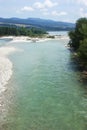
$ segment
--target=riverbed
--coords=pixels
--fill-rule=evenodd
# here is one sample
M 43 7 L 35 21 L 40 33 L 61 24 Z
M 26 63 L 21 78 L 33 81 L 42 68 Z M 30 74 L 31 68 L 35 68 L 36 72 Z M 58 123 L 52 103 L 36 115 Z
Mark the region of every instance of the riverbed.
M 13 43 L 9 42 L 6 46 L 10 46 L 14 47 L 17 51 L 13 53 L 8 56 L 9 60 L 13 63 L 13 71 L 12 76 L 7 85 L 5 86 L 8 88 L 3 94 L 0 98 L 1 101 L 3 98 L 3 107 L 2 113 L 3 111 L 2 117 L 4 114 L 4 118 L 0 118 L 0 129 L 3 130 L 86 130 L 87 128 L 87 86 L 79 81 L 79 76 L 80 72 L 78 71 L 77 66 L 74 62 L 71 55 L 70 51 L 66 48 L 68 41 L 67 39 L 61 39 L 59 40 L 53 40 L 41 42 L 28 42 L 17 42 Z

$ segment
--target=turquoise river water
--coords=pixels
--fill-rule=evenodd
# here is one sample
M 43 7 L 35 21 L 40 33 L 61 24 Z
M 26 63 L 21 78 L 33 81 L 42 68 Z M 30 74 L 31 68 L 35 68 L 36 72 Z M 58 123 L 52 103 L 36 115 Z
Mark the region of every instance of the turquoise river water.
M 87 130 L 87 89 L 86 85 L 80 82 L 79 79 L 79 72 L 76 67 L 71 57 L 70 51 L 64 46 L 67 44 L 68 40 L 51 40 L 49 41 L 40 42 L 32 43 L 20 43 L 22 42 L 16 43 L 9 43 L 7 46 L 11 45 L 17 49 L 17 51 L 9 56 L 9 58 L 12 62 L 13 64 L 13 74 L 7 86 L 8 90 L 5 92 L 4 99 L 6 99 L 6 104 L 7 114 L 4 119 L 0 124 L 0 130 Z

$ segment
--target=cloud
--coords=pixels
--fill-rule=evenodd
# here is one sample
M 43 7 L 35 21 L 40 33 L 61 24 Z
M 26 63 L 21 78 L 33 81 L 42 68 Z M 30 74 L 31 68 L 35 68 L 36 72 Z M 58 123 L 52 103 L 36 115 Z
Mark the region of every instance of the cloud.
M 51 15 L 52 14 L 54 16 L 62 16 L 67 15 L 67 12 L 62 11 L 64 12 L 62 12 L 52 11 Z
M 34 8 L 33 8 L 29 6 L 23 6 L 25 7 L 21 8 L 21 11 L 34 11 Z
M 47 8 L 43 8 L 42 10 L 41 8 L 41 11 L 46 12 L 49 10 Z
M 84 11 L 84 9 L 82 8 L 80 8 L 80 13 Z
M 52 11 L 52 15 L 57 16 L 58 15 L 57 11 Z
M 15 12 L 18 14 L 20 14 L 24 12 L 30 12 L 34 11 L 34 8 L 33 8 L 29 6 L 25 6 Z
M 50 13 L 48 12 L 43 12 L 43 15 L 50 15 Z
M 51 8 L 58 5 L 58 3 L 57 2 L 53 2 L 50 0 L 46 0 L 43 2 L 35 2 L 34 5 L 35 8 L 40 9 Z
M 50 0 L 45 0 L 44 5 L 47 7 L 53 7 L 58 5 L 58 3 L 57 2 L 53 2 Z
M 62 11 L 62 12 L 53 11 L 51 12 L 46 11 L 42 13 L 44 14 L 42 15 L 46 15 L 55 16 L 62 16 L 67 15 L 67 12 Z
M 54 7 L 58 5 L 58 3 L 56 2 L 52 2 L 52 0 L 44 0 L 44 2 L 38 2 L 40 1 L 36 2 L 30 6 L 25 6 L 20 9 L 16 11 L 16 13 L 20 13 L 19 14 L 26 11 L 29 12 L 35 11 L 37 9 L 43 13 L 44 15 L 48 15 L 49 14 L 48 9 Z
M 77 0 L 78 3 L 83 4 L 87 6 L 87 0 Z
M 34 3 L 34 7 L 40 9 L 44 9 L 45 7 L 43 6 L 45 5 L 39 2 L 35 2 L 37 3 Z
M 80 8 L 80 17 L 87 17 L 87 12 L 85 12 L 84 8 Z

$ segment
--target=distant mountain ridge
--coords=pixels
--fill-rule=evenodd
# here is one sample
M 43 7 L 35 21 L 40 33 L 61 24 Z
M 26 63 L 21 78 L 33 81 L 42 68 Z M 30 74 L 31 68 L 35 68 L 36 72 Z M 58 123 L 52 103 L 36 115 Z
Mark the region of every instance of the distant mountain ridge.
M 33 18 L 29 18 L 25 19 L 19 18 L 13 17 L 15 18 L 0 18 L 0 26 L 24 26 L 28 28 L 31 27 L 41 28 L 46 30 L 49 31 L 50 30 L 51 31 L 66 30 L 70 30 L 75 28 L 75 24 L 73 23 L 64 22 L 58 21 L 48 20 L 50 19 L 46 20 L 48 19 Z

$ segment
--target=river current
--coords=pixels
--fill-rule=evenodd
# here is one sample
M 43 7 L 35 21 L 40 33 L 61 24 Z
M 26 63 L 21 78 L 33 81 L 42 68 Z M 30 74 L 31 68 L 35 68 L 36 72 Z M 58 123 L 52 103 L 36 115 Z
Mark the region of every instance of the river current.
M 87 130 L 87 86 L 79 81 L 79 77 L 80 73 L 77 68 L 77 67 L 72 58 L 70 51 L 65 46 L 68 42 L 68 40 L 66 39 L 58 40 L 52 40 L 41 42 L 31 43 L 25 42 L 11 43 L 7 44 L 14 47 L 18 50 L 9 56 L 10 61 L 13 63 L 13 74 L 7 86 L 5 86 L 9 89 L 6 91 L 4 95 L 4 99 L 6 103 L 5 108 L 3 108 L 7 110 L 6 115 L 0 123 L 0 130 Z

